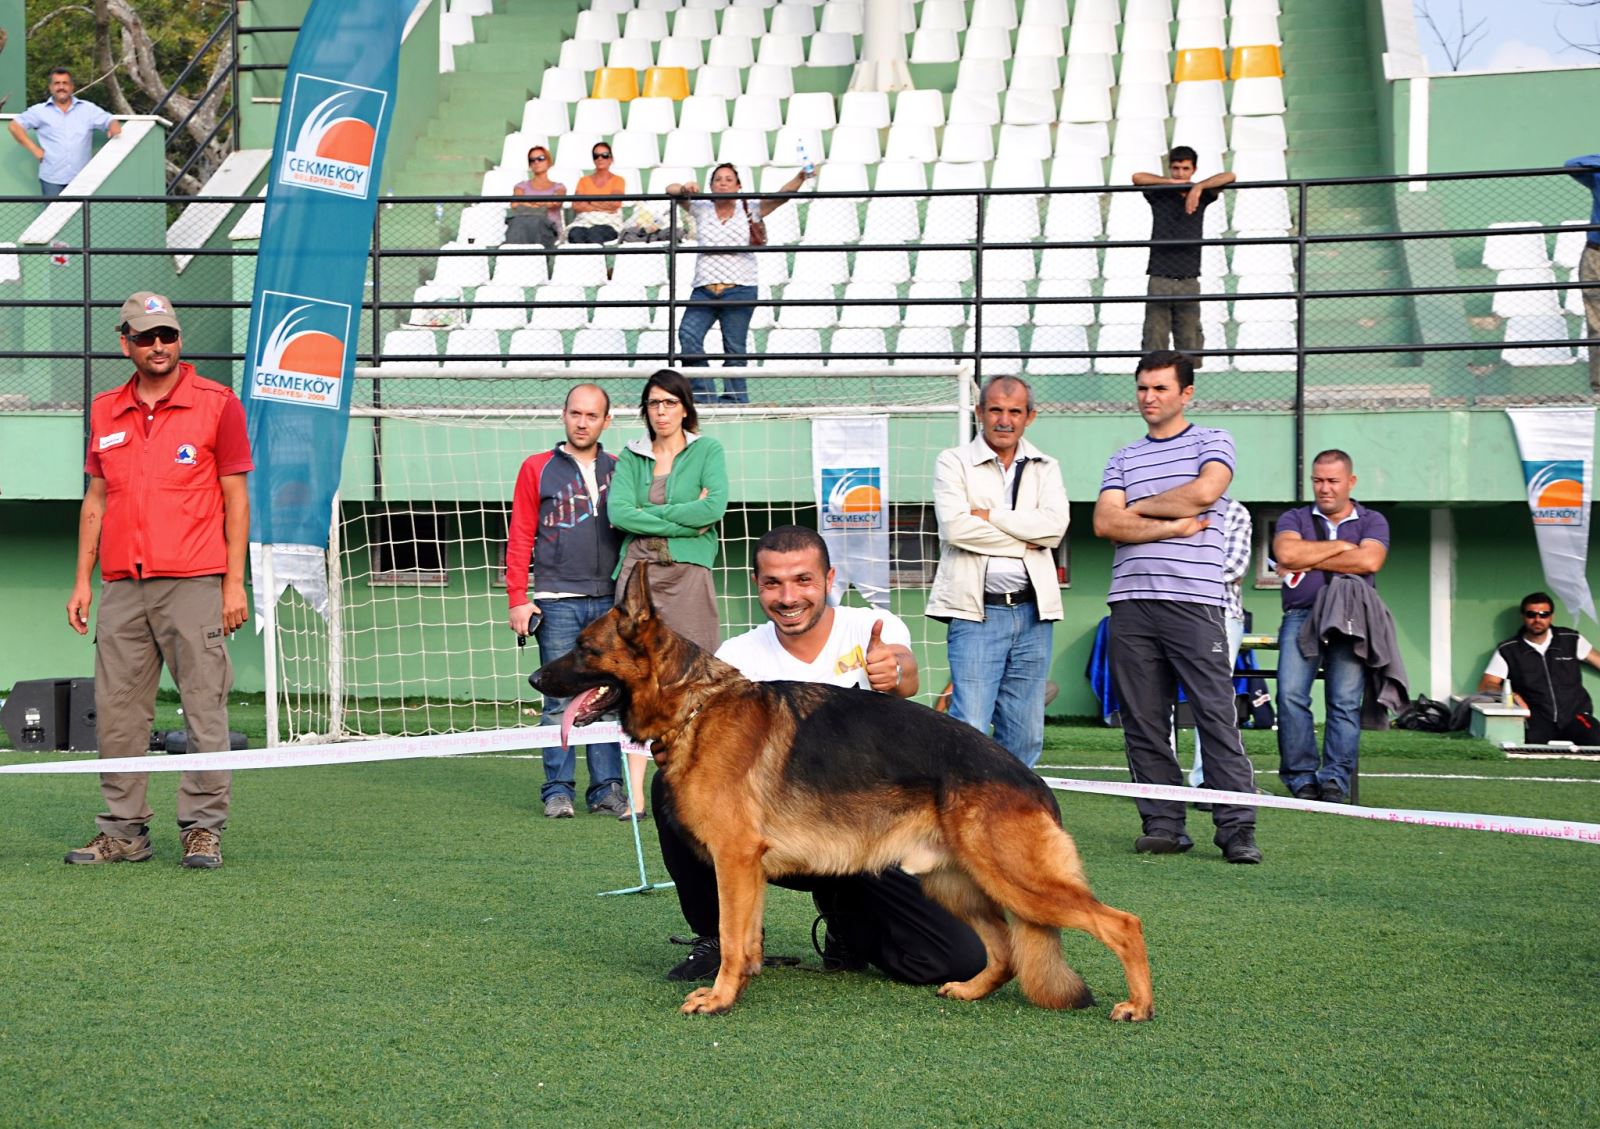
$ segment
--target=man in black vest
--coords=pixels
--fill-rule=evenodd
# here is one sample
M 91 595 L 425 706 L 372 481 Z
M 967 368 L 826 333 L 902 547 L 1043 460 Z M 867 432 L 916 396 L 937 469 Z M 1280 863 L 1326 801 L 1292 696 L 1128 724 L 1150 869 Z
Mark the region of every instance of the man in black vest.
M 1577 630 L 1552 626 L 1553 600 L 1545 592 L 1534 592 L 1521 601 L 1523 627 L 1518 635 L 1498 645 L 1480 682 L 1479 693 L 1498 693 L 1508 677 L 1517 703 L 1532 712 L 1525 725 L 1525 740 L 1536 745 L 1559 739 L 1581 745 L 1600 745 L 1600 729 L 1592 713 L 1592 701 L 1582 685 L 1580 662 L 1600 669 L 1600 656 Z

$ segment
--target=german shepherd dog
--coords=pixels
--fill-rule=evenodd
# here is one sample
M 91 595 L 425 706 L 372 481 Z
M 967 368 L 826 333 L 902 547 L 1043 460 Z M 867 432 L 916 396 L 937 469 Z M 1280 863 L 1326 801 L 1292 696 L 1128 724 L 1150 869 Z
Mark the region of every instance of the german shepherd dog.
M 530 679 L 543 693 L 571 699 L 562 722 L 563 735 L 614 710 L 630 737 L 650 743 L 681 824 L 715 867 L 720 913 L 721 967 L 712 987 L 693 990 L 681 1008 L 684 1013 L 719 1013 L 730 1009 L 762 964 L 762 925 L 766 880 L 787 875 L 880 872 L 893 864 L 920 876 L 926 892 L 977 931 L 987 950 L 987 967 L 970 981 L 945 983 L 938 994 L 960 1000 L 982 999 L 1016 976 L 1026 997 L 1042 1008 L 1089 1008 L 1095 1002 L 1085 982 L 1062 959 L 1060 929 L 1083 929 L 1109 947 L 1121 959 L 1130 995 L 1111 1010 L 1112 1020 L 1145 1021 L 1154 1015 L 1150 972 L 1140 919 L 1094 899 L 1051 792 L 1035 773 L 977 730 L 916 703 L 868 691 L 797 682 L 753 682 L 665 627 L 651 605 L 647 564 L 639 564 L 618 606 L 582 631 L 571 654 L 546 665 Z

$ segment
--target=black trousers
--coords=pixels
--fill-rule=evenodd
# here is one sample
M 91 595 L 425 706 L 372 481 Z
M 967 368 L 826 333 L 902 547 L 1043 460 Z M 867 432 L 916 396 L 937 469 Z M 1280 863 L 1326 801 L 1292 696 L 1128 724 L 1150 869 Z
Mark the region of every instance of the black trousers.
M 972 979 L 987 965 L 987 954 L 975 931 L 924 894 L 920 880 L 895 867 L 880 875 L 792 876 L 772 881 L 774 885 L 811 892 L 819 913 L 828 915 L 828 929 L 851 950 L 892 979 L 909 984 L 931 984 Z M 696 936 L 718 936 L 720 919 L 714 867 L 697 852 L 688 833 L 676 822 L 669 790 L 658 772 L 652 782 L 652 802 L 663 860 L 674 882 L 684 918 Z
M 1600 745 L 1600 729 L 1596 729 L 1591 716 L 1581 713 L 1558 722 L 1544 716 L 1532 716 L 1525 723 L 1525 740 L 1531 744 L 1541 744 L 1556 740 L 1570 741 L 1581 746 Z
M 1255 793 L 1253 767 L 1244 753 L 1237 726 L 1223 608 L 1208 605 L 1160 600 L 1121 600 L 1110 605 L 1110 669 L 1120 698 L 1127 758 L 1134 781 L 1177 786 L 1186 783 L 1172 744 L 1172 725 L 1179 681 L 1183 686 L 1199 731 L 1205 786 L 1219 790 Z M 1145 832 L 1174 835 L 1184 830 L 1186 806 L 1180 801 L 1136 799 Z M 1255 825 L 1255 807 L 1219 803 L 1212 808 L 1213 821 L 1219 830 Z

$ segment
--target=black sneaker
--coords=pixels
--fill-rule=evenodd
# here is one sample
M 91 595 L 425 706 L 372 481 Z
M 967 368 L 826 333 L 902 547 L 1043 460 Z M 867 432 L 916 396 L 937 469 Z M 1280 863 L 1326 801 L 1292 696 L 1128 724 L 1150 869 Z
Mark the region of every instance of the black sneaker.
M 720 968 L 720 938 L 697 936 L 689 940 L 673 936 L 672 943 L 691 945 L 691 954 L 665 974 L 668 981 L 688 982 L 714 979 Z
M 1154 832 L 1141 835 L 1135 842 L 1134 848 L 1137 853 L 1165 854 L 1186 852 L 1192 848 L 1194 842 L 1182 831 L 1174 835 Z
M 1316 801 L 1322 798 L 1319 787 L 1314 783 L 1311 784 L 1303 785 L 1293 790 L 1293 797 L 1302 800 Z
M 828 916 L 824 914 L 817 917 L 812 926 L 812 940 L 814 948 L 822 959 L 822 967 L 825 972 L 862 971 L 868 967 L 868 961 L 853 950 L 827 927 Z M 823 936 L 819 943 L 818 926 L 823 926 Z
M 1329 781 L 1320 784 L 1317 798 L 1323 802 L 1339 804 L 1348 804 L 1348 794 L 1334 782 Z
M 1255 843 L 1253 826 L 1243 826 L 1226 833 L 1218 831 L 1214 841 L 1221 849 L 1226 862 L 1237 864 L 1260 864 L 1263 859 L 1262 853 Z

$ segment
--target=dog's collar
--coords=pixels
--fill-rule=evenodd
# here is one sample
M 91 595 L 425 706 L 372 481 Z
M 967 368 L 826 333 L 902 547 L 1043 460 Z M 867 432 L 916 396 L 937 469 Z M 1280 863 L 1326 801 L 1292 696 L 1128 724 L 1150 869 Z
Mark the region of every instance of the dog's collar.
M 674 728 L 663 732 L 659 740 L 653 744 L 663 747 L 671 744 L 671 739 L 682 733 L 695 719 L 701 711 L 701 706 L 696 706 L 684 720 L 681 724 Z

